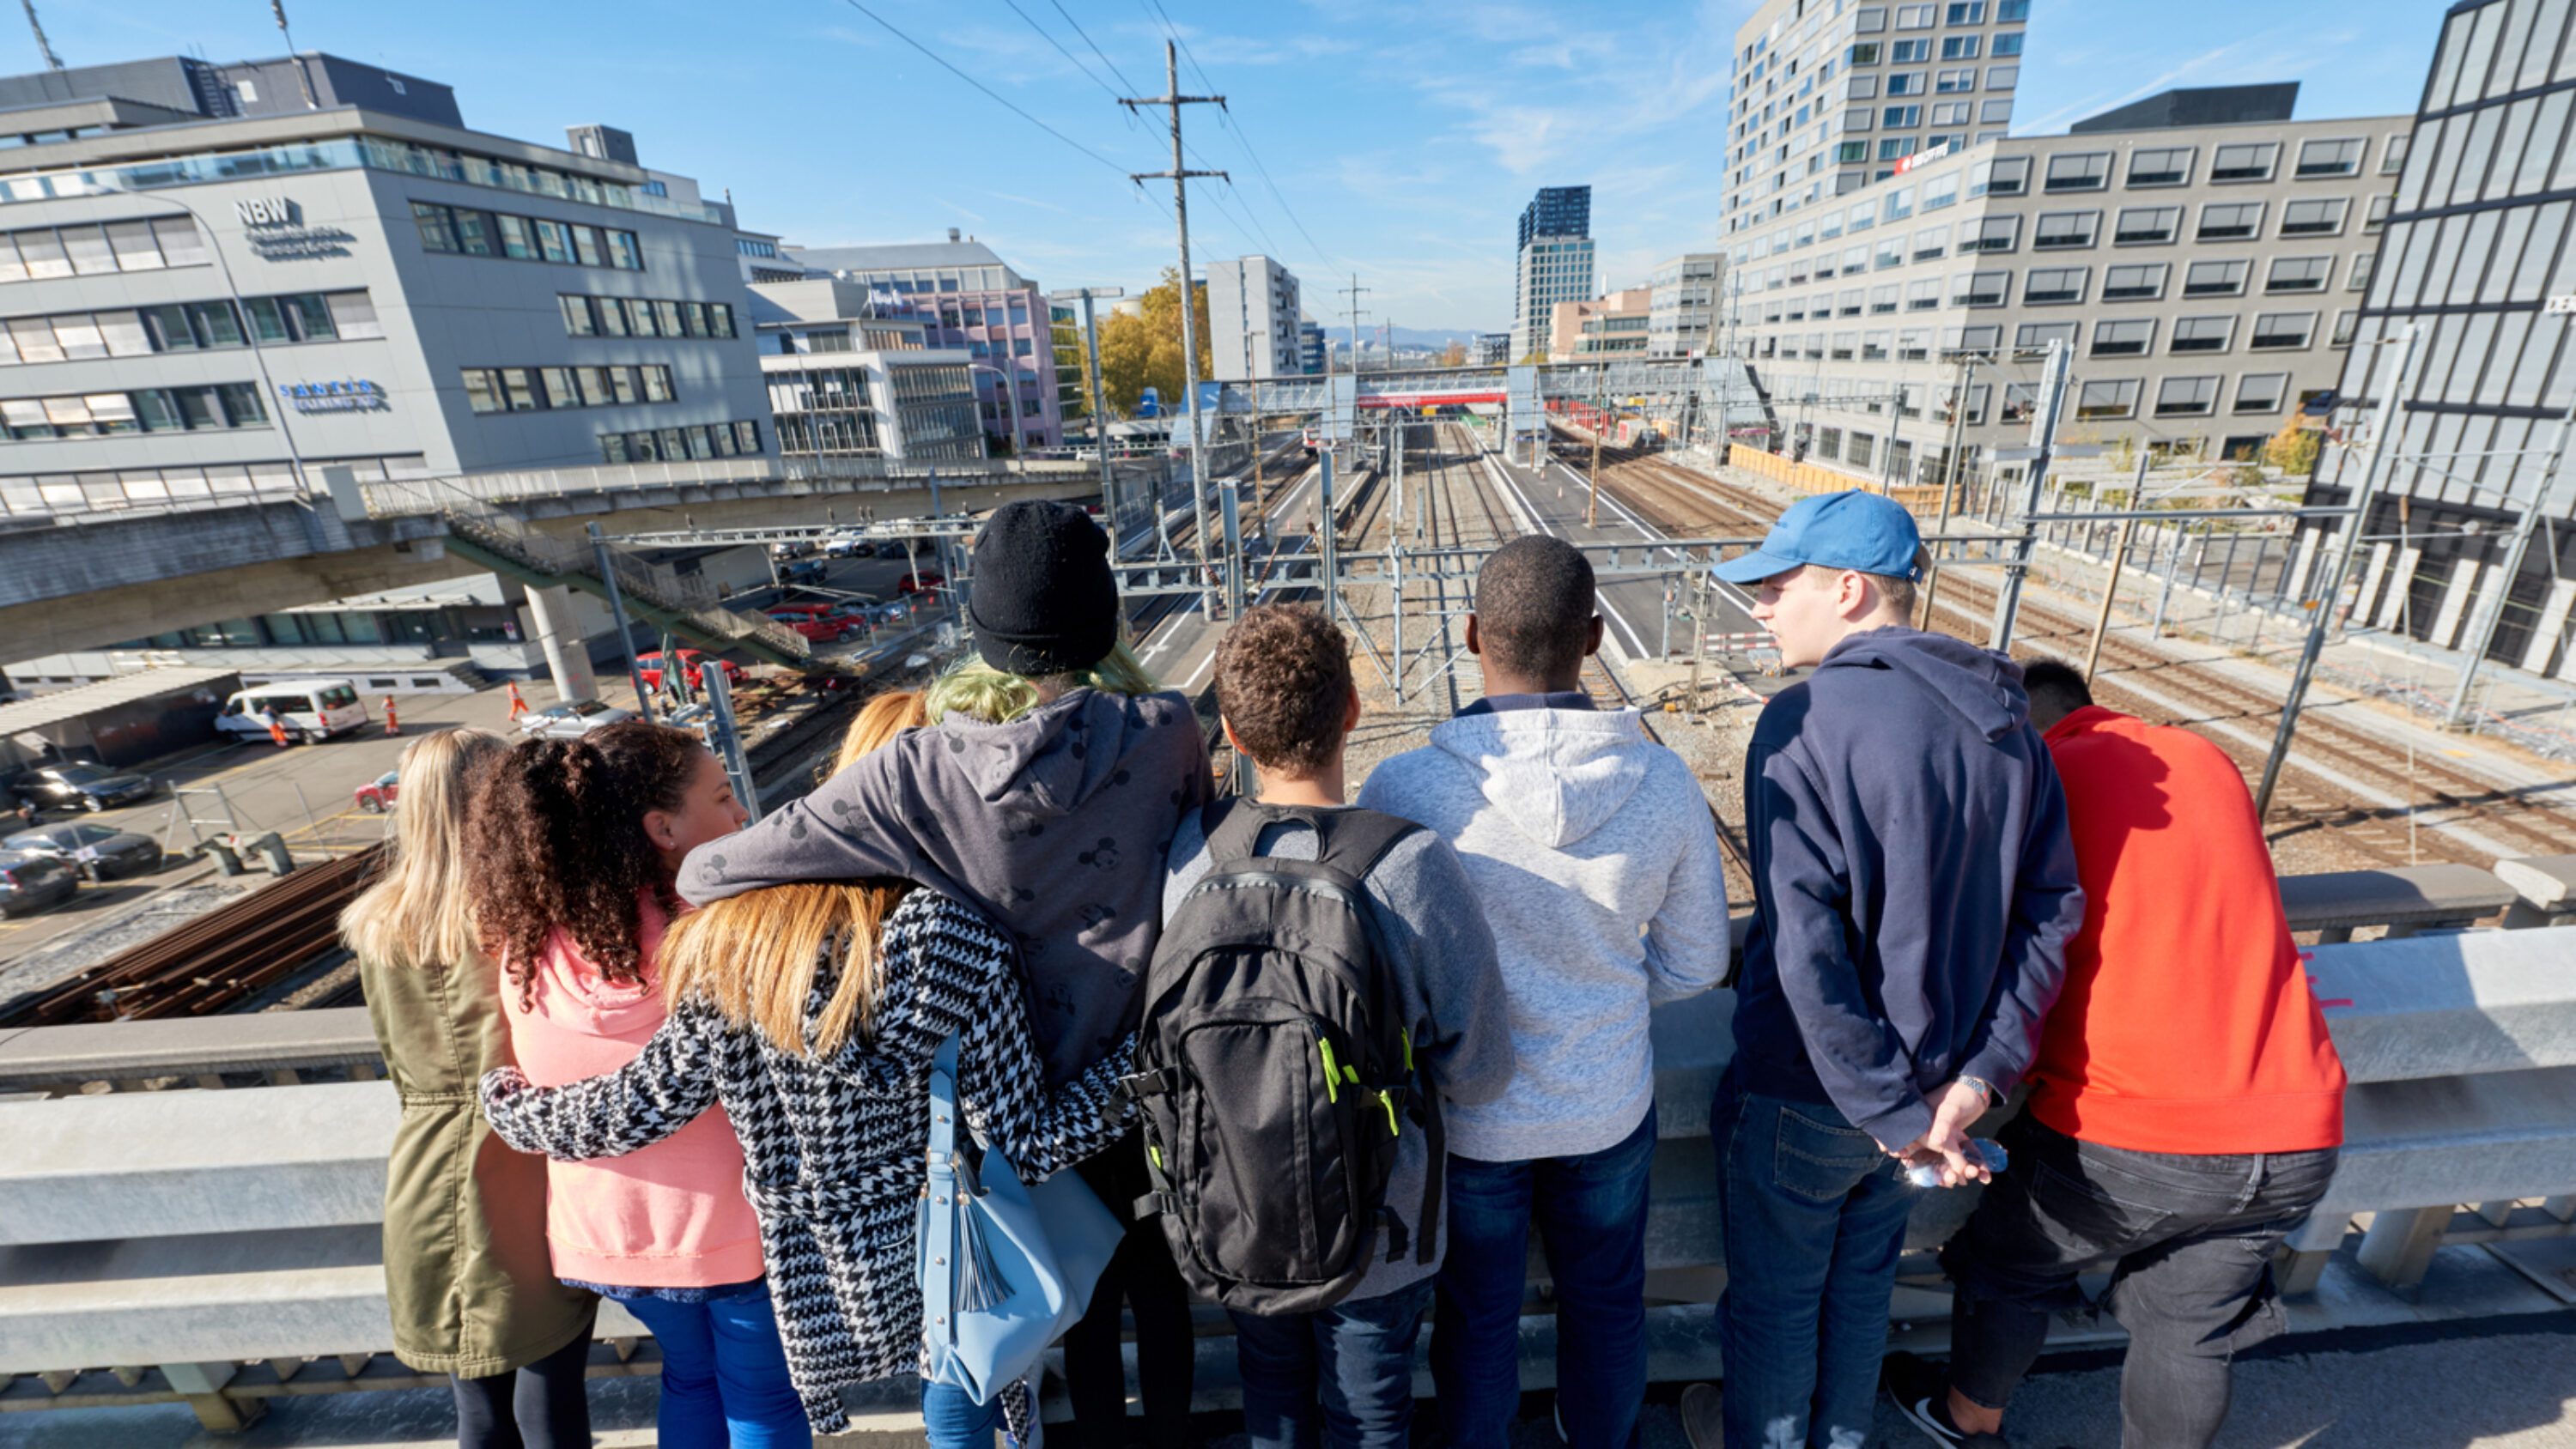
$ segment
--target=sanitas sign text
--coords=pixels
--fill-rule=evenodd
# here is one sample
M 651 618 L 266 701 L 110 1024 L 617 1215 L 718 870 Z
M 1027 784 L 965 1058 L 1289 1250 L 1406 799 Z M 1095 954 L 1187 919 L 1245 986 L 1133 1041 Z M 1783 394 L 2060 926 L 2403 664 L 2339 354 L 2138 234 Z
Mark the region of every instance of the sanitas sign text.
M 296 411 L 304 413 L 389 410 L 389 398 L 379 384 L 364 379 L 314 383 L 278 384 L 278 392 Z

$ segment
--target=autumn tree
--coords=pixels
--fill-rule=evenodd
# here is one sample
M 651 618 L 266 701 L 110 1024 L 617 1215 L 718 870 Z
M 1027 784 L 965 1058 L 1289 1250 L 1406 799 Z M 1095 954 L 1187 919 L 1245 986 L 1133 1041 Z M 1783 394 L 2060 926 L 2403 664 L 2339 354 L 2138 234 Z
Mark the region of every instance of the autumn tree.
M 1466 348 L 1462 342 L 1452 341 L 1439 357 L 1439 365 L 1446 367 L 1462 367 L 1466 361 Z
M 2302 419 L 2294 413 L 2263 446 L 2261 461 L 2289 476 L 2305 476 L 2315 467 L 2321 445 L 2321 433 L 2302 426 Z
M 1185 407 L 1182 370 L 1182 333 L 1177 268 L 1165 268 L 1161 284 L 1143 294 L 1139 313 L 1116 313 L 1098 323 L 1104 401 L 1113 415 L 1132 415 L 1146 387 L 1156 388 L 1166 408 L 1176 413 Z M 1197 376 L 1204 381 L 1213 376 L 1207 296 L 1204 284 L 1192 288 L 1197 343 Z

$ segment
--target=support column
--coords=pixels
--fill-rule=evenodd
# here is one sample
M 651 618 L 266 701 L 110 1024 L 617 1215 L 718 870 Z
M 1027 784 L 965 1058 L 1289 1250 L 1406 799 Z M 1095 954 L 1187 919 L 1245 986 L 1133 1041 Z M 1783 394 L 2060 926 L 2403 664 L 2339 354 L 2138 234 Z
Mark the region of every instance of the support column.
M 550 588 L 525 588 L 528 609 L 557 691 L 558 702 L 571 703 L 596 699 L 598 688 L 585 643 L 576 626 L 570 586 L 561 585 Z

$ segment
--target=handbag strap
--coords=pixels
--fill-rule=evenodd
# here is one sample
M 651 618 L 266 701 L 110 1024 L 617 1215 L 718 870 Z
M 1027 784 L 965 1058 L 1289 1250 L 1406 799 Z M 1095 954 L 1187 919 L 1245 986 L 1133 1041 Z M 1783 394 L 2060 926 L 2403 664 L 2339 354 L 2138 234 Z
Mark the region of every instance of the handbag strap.
M 931 1113 L 928 1153 L 933 1164 L 947 1162 L 955 1152 L 955 1121 L 957 1114 L 956 1074 L 962 1034 L 952 1034 L 941 1045 L 934 1057 L 929 1082 Z

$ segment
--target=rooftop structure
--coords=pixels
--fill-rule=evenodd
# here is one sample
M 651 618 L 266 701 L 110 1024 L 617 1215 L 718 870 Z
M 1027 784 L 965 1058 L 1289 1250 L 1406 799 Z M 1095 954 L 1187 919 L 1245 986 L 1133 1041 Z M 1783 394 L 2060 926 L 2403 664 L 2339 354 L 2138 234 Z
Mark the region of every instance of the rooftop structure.
M 1526 247 L 1534 237 L 1588 237 L 1591 194 L 1590 185 L 1541 188 L 1520 215 L 1516 247 Z
M 1614 291 L 1596 300 L 1558 302 L 1552 312 L 1548 344 L 1550 362 L 1586 361 L 1609 356 L 1646 356 L 1652 291 L 1646 287 Z
M 1946 0 L 1942 3 L 1849 6 L 1814 0 L 1767 0 L 1736 33 L 1727 148 L 1728 209 L 1724 229 L 1729 235 L 1897 174 L 1925 156 L 1956 152 L 2000 138 L 2011 119 L 2031 0 Z
M 2171 89 L 2074 123 L 2069 128 L 2070 134 L 2147 130 L 2289 121 L 2293 115 L 2300 84 L 2296 81 L 2224 87 Z

